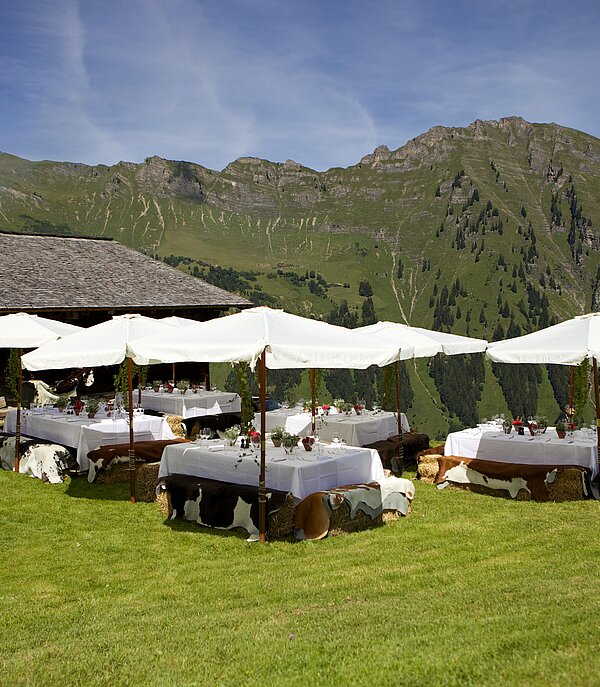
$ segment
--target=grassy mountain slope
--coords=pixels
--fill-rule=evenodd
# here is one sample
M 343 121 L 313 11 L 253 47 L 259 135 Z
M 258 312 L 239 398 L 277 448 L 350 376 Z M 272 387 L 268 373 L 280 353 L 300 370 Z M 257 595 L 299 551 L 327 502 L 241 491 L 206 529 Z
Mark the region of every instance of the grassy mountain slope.
M 344 298 L 360 318 L 364 297 L 358 294 L 360 281 L 367 280 L 373 291 L 372 301 L 379 319 L 388 319 L 486 337 L 513 335 L 589 310 L 598 298 L 596 291 L 600 251 L 600 139 L 561 126 L 530 124 L 519 118 L 476 122 L 465 128 L 436 127 L 392 152 L 382 145 L 355 165 L 319 173 L 290 161 L 279 163 L 243 157 L 217 172 L 193 163 L 150 158 L 140 165 L 122 162 L 111 167 L 51 162 L 31 162 L 0 154 L 0 228 L 40 232 L 106 235 L 156 256 L 185 256 L 197 262 L 179 267 L 200 273 L 208 264 L 254 272 L 250 295 L 269 294 L 288 310 L 324 316 Z M 421 363 L 411 367 L 415 414 L 427 430 L 437 429 L 445 416 L 437 389 Z M 488 370 L 479 403 L 481 415 L 488 415 L 504 402 L 495 377 Z M 538 393 L 542 412 L 554 417 L 558 408 L 545 376 Z M 322 275 L 321 288 L 311 283 L 310 272 Z

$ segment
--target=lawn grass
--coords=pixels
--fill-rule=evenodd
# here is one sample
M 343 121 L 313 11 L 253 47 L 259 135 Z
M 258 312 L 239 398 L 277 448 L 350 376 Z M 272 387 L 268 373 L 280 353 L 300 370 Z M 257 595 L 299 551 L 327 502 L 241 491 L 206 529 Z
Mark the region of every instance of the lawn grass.
M 249 544 L 238 536 L 206 531 L 187 523 L 167 523 L 154 504 L 128 504 L 126 486 L 90 486 L 82 479 L 55 486 L 3 471 L 0 475 L 0 553 L 2 638 L 0 683 L 8 685 L 377 685 L 597 685 L 600 673 L 600 623 L 597 598 L 600 552 L 597 501 L 551 504 L 516 502 L 418 484 L 413 513 L 405 519 L 374 530 L 311 543 Z

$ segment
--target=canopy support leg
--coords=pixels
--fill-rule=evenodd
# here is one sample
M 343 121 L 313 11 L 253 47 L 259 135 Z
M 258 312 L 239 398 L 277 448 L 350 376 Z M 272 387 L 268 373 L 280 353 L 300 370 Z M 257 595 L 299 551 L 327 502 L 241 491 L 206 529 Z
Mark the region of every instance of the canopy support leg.
M 396 472 L 402 472 L 403 460 L 403 435 L 401 417 L 401 399 L 400 378 L 399 369 L 400 361 L 395 361 L 395 377 L 396 397 L 397 419 L 397 424 L 399 440 L 399 446 L 398 444 L 397 454 L 399 461 L 397 459 L 397 468 Z
M 262 543 L 266 543 L 266 430 L 266 352 L 263 351 L 259 360 L 258 374 L 259 388 L 259 395 L 261 426 L 261 443 L 260 472 L 258 490 L 259 522 L 259 538 Z
M 315 416 L 316 407 L 315 390 L 315 369 L 311 368 L 310 372 L 311 388 L 311 426 L 312 434 L 314 435 L 316 427 Z
M 21 359 L 22 353 L 22 349 L 18 348 L 19 369 L 17 391 L 17 405 L 16 420 L 15 443 L 15 460 L 14 471 L 18 473 L 19 471 L 19 454 L 21 430 L 21 409 L 22 387 L 22 364 Z
M 131 358 L 127 358 L 128 380 L 128 396 L 129 418 L 129 448 L 128 452 L 130 476 L 130 500 L 132 504 L 136 502 L 136 467 L 134 441 L 133 410 L 133 366 Z
M 598 450 L 598 458 L 600 464 L 600 400 L 598 384 L 598 374 L 597 361 L 595 357 L 593 359 L 593 368 L 594 390 L 595 399 L 596 419 L 597 442 Z

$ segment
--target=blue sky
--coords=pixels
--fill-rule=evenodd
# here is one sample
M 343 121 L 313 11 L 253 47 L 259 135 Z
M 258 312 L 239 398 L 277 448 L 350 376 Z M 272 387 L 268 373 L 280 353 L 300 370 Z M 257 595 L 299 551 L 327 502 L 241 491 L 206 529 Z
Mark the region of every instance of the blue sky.
M 318 170 L 353 164 L 381 143 L 395 149 L 434 125 L 463 126 L 476 119 L 519 115 L 532 122 L 556 122 L 600 137 L 600 3 L 595 0 L 469 0 L 33 0 L 0 0 L 0 150 L 27 158 L 112 164 L 122 160 L 139 162 L 149 155 L 190 160 L 218 170 L 239 156 L 258 156 L 278 162 L 290 158 Z

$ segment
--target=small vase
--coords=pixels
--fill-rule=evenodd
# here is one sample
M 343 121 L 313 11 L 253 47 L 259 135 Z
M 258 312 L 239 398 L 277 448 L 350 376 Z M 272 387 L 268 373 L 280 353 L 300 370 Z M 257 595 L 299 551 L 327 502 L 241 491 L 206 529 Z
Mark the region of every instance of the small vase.
M 295 447 L 294 445 L 285 445 L 284 443 L 284 450 L 286 454 L 292 454 Z
M 88 417 L 89 419 L 93 419 L 96 415 L 96 412 L 88 412 Z
M 272 442 L 274 446 L 278 448 L 281 447 L 281 439 L 271 439 Z
M 556 430 L 556 431 L 558 438 L 563 439 L 564 439 L 566 435 L 566 431 L 564 430 Z

